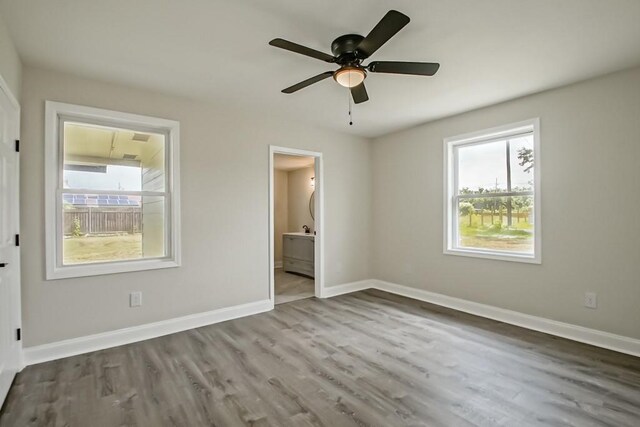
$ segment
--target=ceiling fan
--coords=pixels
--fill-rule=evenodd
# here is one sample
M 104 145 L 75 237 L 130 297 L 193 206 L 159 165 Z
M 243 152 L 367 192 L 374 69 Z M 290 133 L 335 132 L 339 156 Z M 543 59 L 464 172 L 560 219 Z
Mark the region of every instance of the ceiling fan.
M 283 93 L 290 94 L 332 76 L 337 83 L 350 89 L 353 99 L 356 104 L 364 102 L 369 99 L 364 83 L 368 72 L 432 76 L 439 70 L 439 63 L 406 62 L 390 61 L 374 61 L 365 66 L 362 62 L 368 58 L 405 26 L 409 23 L 410 17 L 391 9 L 372 30 L 366 37 L 355 34 L 349 34 L 338 37 L 331 43 L 331 49 L 333 56 L 280 38 L 272 39 L 269 44 L 276 47 L 339 65 L 339 69 L 335 71 L 327 71 L 305 80 L 282 90 Z

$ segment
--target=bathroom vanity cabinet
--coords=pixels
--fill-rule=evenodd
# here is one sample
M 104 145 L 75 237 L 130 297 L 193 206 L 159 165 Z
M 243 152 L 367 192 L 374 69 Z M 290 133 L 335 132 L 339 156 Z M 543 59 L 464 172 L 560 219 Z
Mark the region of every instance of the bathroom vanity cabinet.
M 315 273 L 314 264 L 314 251 L 315 237 L 313 234 L 297 233 L 283 233 L 283 270 L 286 272 L 291 272 L 305 275 L 314 278 Z

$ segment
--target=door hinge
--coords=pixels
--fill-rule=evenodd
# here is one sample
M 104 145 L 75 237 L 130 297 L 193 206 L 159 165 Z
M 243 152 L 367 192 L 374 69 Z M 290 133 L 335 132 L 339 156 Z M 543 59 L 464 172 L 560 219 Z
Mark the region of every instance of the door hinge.
M 20 140 L 16 139 L 15 142 L 15 151 L 19 153 L 20 151 Z
M 20 236 L 21 235 L 17 234 L 15 236 L 15 246 L 20 246 Z
M 16 333 L 16 339 L 17 341 L 21 341 L 21 328 L 17 328 Z

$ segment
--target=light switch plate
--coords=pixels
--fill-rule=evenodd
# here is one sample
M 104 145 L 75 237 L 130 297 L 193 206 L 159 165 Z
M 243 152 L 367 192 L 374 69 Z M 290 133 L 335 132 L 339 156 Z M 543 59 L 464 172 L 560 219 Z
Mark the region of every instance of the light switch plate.
M 142 305 L 142 292 L 139 291 L 135 291 L 130 293 L 130 307 L 138 307 Z

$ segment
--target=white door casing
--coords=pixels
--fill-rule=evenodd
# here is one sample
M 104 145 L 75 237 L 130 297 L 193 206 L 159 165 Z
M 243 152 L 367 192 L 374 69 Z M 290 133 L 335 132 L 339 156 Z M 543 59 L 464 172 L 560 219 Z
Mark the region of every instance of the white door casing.
M 21 322 L 20 309 L 20 256 L 16 238 L 19 233 L 19 155 L 17 151 L 16 142 L 19 138 L 19 128 L 20 110 L 17 102 L 6 86 L 4 81 L 0 76 L 0 405 L 3 403 L 15 375 L 21 368 L 22 363 L 21 358 L 22 352 L 21 343 L 18 339 L 17 332 Z
M 315 296 L 319 298 L 326 298 L 326 293 L 324 283 L 324 189 L 323 166 L 323 157 L 321 152 L 317 152 L 299 149 L 269 145 L 269 264 L 269 299 L 274 305 L 275 301 L 274 250 L 275 227 L 274 222 L 274 158 L 275 154 L 284 154 L 292 156 L 314 157 L 315 185 L 315 190 L 314 205 L 315 217 L 314 226 L 316 233 L 314 240 L 314 264 Z

